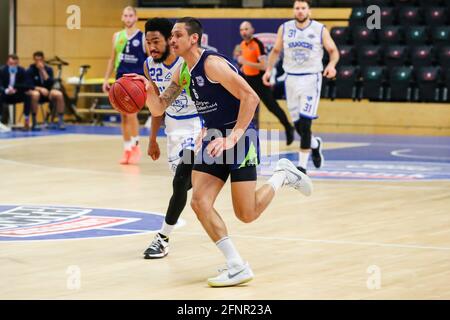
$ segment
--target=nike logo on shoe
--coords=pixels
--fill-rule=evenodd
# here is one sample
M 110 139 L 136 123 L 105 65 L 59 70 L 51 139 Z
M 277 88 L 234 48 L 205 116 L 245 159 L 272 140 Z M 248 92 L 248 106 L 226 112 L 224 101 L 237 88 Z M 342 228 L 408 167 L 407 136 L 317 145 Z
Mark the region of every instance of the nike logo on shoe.
M 246 270 L 246 267 L 244 267 L 244 268 L 237 272 L 233 274 L 232 275 L 229 271 L 227 275 L 229 279 L 231 279 L 236 276 L 240 274 Z

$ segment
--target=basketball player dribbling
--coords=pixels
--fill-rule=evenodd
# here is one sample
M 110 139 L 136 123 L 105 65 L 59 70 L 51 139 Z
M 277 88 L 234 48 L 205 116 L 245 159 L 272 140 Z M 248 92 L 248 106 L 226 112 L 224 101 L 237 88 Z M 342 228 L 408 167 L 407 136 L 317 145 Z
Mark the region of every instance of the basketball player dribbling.
M 165 111 L 165 132 L 167 136 L 167 153 L 169 166 L 174 175 L 172 183 L 173 191 L 162 227 L 144 253 L 145 259 L 163 258 L 169 253 L 169 236 L 174 228 L 182 211 L 186 205 L 188 191 L 191 187 L 191 175 L 193 163 L 195 140 L 200 134 L 202 126 L 197 110 L 192 100 L 184 89 L 177 98 Z M 147 78 L 152 80 L 157 86 L 161 93 L 170 85 L 173 74 L 185 62 L 182 58 L 175 55 L 169 45 L 169 40 L 173 26 L 172 22 L 164 18 L 154 18 L 148 20 L 145 26 L 145 34 L 150 56 L 144 64 L 144 72 Z M 158 131 L 163 120 L 162 116 L 152 116 L 148 152 L 149 156 L 154 160 L 158 159 L 160 155 L 159 146 L 156 139 Z
M 286 22 L 279 27 L 276 41 L 268 59 L 266 71 L 263 77 L 264 84 L 270 86 L 269 78 L 281 52 L 284 51 L 283 68 L 288 75 L 285 84 L 287 105 L 296 129 L 301 138 L 299 156 L 298 169 L 306 174 L 308 161 L 311 153 L 313 163 L 316 168 L 322 167 L 324 163 L 322 152 L 323 143 L 321 138 L 313 136 L 311 130 L 312 120 L 318 118 L 317 114 L 321 91 L 322 75 L 328 78 L 334 78 L 336 74 L 336 65 L 339 60 L 339 52 L 329 32 L 324 25 L 310 18 L 311 12 L 311 0 L 298 0 L 293 3 L 294 19 Z M 324 71 L 322 60 L 325 47 L 331 59 Z
M 108 63 L 102 88 L 105 93 L 109 91 L 110 87 L 109 82 L 109 78 L 114 70 L 116 74 L 116 80 L 120 78 L 127 73 L 135 73 L 143 75 L 142 66 L 147 57 L 145 42 L 145 35 L 136 26 L 138 19 L 136 9 L 129 6 L 123 9 L 122 20 L 125 26 L 124 30 L 117 32 L 113 35 L 113 41 L 111 57 Z M 139 144 L 139 124 L 138 119 L 137 114 L 121 114 L 121 127 L 124 144 L 124 149 L 120 164 L 135 164 L 139 162 L 141 155 Z
M 173 75 L 171 84 L 159 96 L 152 83 L 139 76 L 134 76 L 135 80 L 140 78 L 146 83 L 147 93 L 147 105 L 154 116 L 162 115 L 184 88 L 192 98 L 204 123 L 203 135 L 198 140 L 199 150 L 196 155 L 192 175 L 193 192 L 191 206 L 205 230 L 226 258 L 226 268 L 220 271 L 219 275 L 208 279 L 207 283 L 213 287 L 233 286 L 251 281 L 254 276 L 249 264 L 243 260 L 229 237 L 225 223 L 214 208 L 215 201 L 229 176 L 231 180 L 231 190 L 233 207 L 236 217 L 247 224 L 256 220 L 267 207 L 275 196 L 276 191 L 284 185 L 292 186 L 308 197 L 312 192 L 312 181 L 287 159 L 279 159 L 273 176 L 262 186 L 256 190 L 257 173 L 255 168 L 259 162 L 259 141 L 257 132 L 253 127 L 252 120 L 259 101 L 258 96 L 229 61 L 219 54 L 201 49 L 200 44 L 203 32 L 201 24 L 196 18 L 186 17 L 178 20 L 173 29 L 170 42 L 175 54 L 182 57 L 185 61 L 182 67 Z

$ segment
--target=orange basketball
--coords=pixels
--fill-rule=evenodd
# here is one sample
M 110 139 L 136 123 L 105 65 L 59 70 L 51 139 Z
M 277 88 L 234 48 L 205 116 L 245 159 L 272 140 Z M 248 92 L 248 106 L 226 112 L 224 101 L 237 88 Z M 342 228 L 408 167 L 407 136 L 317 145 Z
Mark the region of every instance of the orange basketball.
M 144 83 L 140 80 L 135 80 L 126 77 L 122 77 L 115 82 L 111 87 L 109 91 L 109 98 L 110 102 L 114 109 L 115 109 L 121 113 L 127 114 L 131 114 L 139 112 L 143 108 L 145 104 L 146 98 L 146 92 Z

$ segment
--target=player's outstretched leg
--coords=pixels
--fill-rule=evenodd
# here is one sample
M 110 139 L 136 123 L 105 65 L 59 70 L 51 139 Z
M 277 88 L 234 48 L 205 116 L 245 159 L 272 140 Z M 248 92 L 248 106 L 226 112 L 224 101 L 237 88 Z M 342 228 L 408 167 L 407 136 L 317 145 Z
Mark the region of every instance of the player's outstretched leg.
M 171 197 L 164 221 L 160 231 L 155 236 L 149 247 L 144 251 L 144 259 L 156 259 L 165 257 L 169 252 L 169 237 L 186 205 L 187 201 L 188 190 L 192 187 L 191 180 L 193 161 L 193 151 L 189 150 L 185 150 L 183 153 L 183 157 L 181 161 L 178 165 L 172 182 L 173 188 L 173 193 Z

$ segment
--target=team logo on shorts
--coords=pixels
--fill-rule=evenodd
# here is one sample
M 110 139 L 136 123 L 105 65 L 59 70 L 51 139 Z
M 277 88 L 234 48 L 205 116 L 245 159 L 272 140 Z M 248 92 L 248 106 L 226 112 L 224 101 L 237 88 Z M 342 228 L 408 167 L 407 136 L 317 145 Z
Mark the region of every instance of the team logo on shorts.
M 76 207 L 50 206 L 18 205 L 2 205 L 0 208 L 0 241 L 22 241 L 45 240 L 58 240 L 75 239 L 96 238 L 142 234 L 159 230 L 160 226 L 164 219 L 164 216 L 156 213 L 111 209 Z M 183 220 L 180 225 L 184 224 Z
M 132 45 L 135 47 L 141 46 L 139 45 L 141 44 L 140 40 L 136 39 L 132 41 Z
M 204 78 L 202 76 L 198 76 L 195 78 L 198 85 L 198 86 L 203 87 L 205 83 Z

